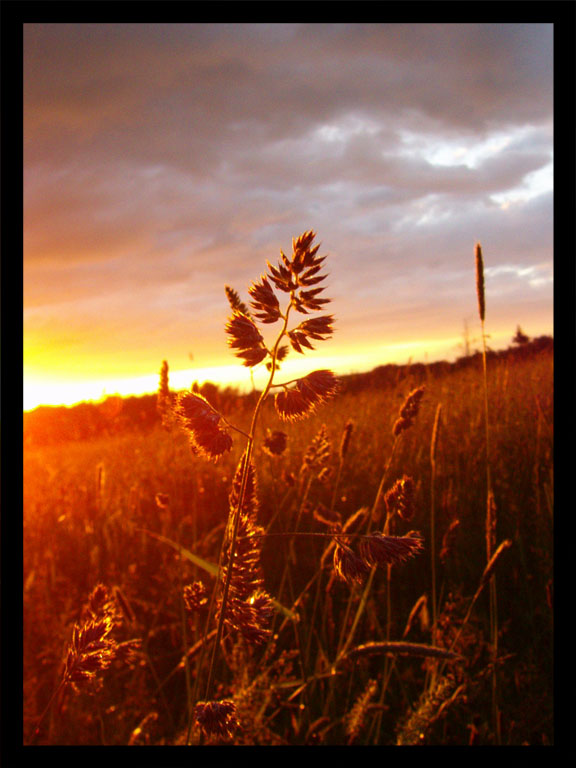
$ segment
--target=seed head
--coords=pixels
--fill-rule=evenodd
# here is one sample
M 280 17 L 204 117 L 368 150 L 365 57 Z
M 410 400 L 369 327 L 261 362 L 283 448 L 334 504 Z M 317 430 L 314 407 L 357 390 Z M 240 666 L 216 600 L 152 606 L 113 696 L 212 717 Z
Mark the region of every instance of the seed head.
M 371 566 L 379 566 L 396 565 L 404 562 L 419 553 L 423 548 L 422 539 L 418 533 L 413 532 L 401 537 L 385 535 L 377 531 L 362 539 L 360 546 L 360 553 L 367 564 Z
M 253 282 L 248 291 L 252 297 L 251 304 L 255 311 L 255 317 L 261 322 L 266 324 L 276 322 L 281 316 L 279 302 L 266 276 L 265 275 L 260 278 L 260 282 Z
M 235 310 L 225 326 L 225 330 L 229 337 L 228 342 L 229 346 L 236 350 L 235 355 L 244 359 L 244 366 L 251 367 L 262 361 L 267 356 L 268 352 L 264 344 L 264 340 L 253 320 L 240 312 Z
M 404 520 L 409 521 L 413 518 L 414 512 L 414 480 L 405 474 L 402 478 L 398 479 L 392 488 L 385 494 L 385 503 L 389 517 L 396 513 Z
M 232 439 L 226 430 L 222 429 L 219 424 L 221 417 L 201 394 L 194 392 L 187 392 L 179 395 L 175 411 L 179 424 L 188 435 L 191 444 L 194 450 L 208 458 L 216 460 L 224 453 L 232 448 Z
M 341 579 L 351 584 L 355 583 L 362 584 L 365 577 L 370 569 L 365 560 L 357 555 L 350 547 L 340 541 L 336 541 L 333 558 L 334 572 Z
M 172 423 L 172 398 L 169 387 L 168 367 L 168 363 L 164 360 L 161 367 L 159 385 L 157 396 L 157 410 L 160 416 L 162 424 L 168 430 Z
M 238 728 L 240 724 L 236 714 L 236 707 L 233 701 L 225 699 L 220 701 L 198 702 L 195 707 L 194 713 L 196 723 L 207 736 L 213 735 L 219 738 L 226 739 L 231 739 Z
M 425 387 L 421 386 L 411 391 L 406 398 L 399 412 L 399 416 L 393 427 L 393 435 L 396 437 L 403 431 L 409 428 L 418 414 Z
M 276 410 L 281 419 L 289 421 L 305 417 L 314 411 L 316 407 L 331 397 L 337 392 L 339 385 L 338 380 L 330 370 L 317 370 L 298 380 L 295 388 L 290 390 L 286 389 L 275 396 L 275 404 Z
M 352 420 L 348 420 L 344 428 L 342 435 L 340 447 L 340 458 L 343 459 L 347 453 L 349 446 L 351 437 L 354 427 L 354 423 Z
M 478 302 L 479 316 L 483 323 L 485 319 L 485 297 L 484 274 L 484 266 L 481 246 L 479 242 L 475 244 L 476 285 Z
M 184 586 L 183 594 L 184 602 L 186 609 L 190 615 L 205 609 L 208 603 L 208 593 L 205 585 L 200 581 L 195 581 L 192 583 Z
M 246 317 L 250 317 L 250 312 L 247 306 L 241 299 L 238 293 L 232 287 L 225 285 L 225 292 L 231 308 L 246 316 Z
M 263 446 L 264 451 L 270 455 L 280 455 L 284 453 L 287 443 L 287 434 L 281 431 L 272 431 L 268 430 L 267 435 L 264 441 Z

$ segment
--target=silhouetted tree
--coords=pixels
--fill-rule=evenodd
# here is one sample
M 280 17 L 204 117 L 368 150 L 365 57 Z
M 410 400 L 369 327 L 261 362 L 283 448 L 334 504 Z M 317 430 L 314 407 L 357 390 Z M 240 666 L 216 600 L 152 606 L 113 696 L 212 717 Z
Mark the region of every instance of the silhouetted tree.
M 519 325 L 517 327 L 515 336 L 512 339 L 512 343 L 513 343 L 519 346 L 522 346 L 530 342 L 530 338 L 524 333 Z

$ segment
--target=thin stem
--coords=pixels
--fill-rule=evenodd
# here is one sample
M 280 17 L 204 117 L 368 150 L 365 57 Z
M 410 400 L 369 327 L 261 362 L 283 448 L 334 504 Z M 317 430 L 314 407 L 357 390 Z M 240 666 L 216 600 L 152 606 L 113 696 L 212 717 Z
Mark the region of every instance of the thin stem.
M 393 444 L 390 455 L 383 471 L 378 490 L 374 500 L 370 514 L 368 518 L 368 526 L 371 519 L 374 519 L 382 494 L 387 477 L 392 461 L 398 442 L 400 435 L 396 435 Z
M 274 388 L 287 387 L 287 386 L 300 380 L 300 377 L 293 379 L 286 382 L 279 383 L 270 385 L 270 388 Z
M 331 500 L 330 510 L 331 514 L 334 510 L 340 481 L 344 462 L 344 456 L 340 455 L 337 473 L 334 483 L 333 492 Z
M 358 623 L 367 601 L 368 594 L 370 590 L 374 577 L 376 566 L 373 566 L 366 583 L 364 589 L 353 623 L 345 643 L 337 655 L 338 659 L 344 653 L 349 646 L 351 642 Z M 387 477 L 395 451 L 398 443 L 399 435 L 396 435 L 394 440 L 391 452 L 383 472 L 370 514 L 367 519 L 367 523 L 366 530 L 368 530 L 371 522 L 374 518 L 381 498 Z M 387 534 L 389 524 L 388 515 L 387 517 L 383 533 Z M 342 645 L 342 637 L 339 644 Z
M 432 634 L 432 644 L 435 645 L 437 629 L 437 579 L 436 574 L 435 509 L 436 473 L 436 450 L 438 439 L 438 435 L 440 424 L 440 415 L 442 407 L 441 403 L 438 403 L 436 410 L 431 439 L 430 452 L 431 477 L 430 506 L 430 547 L 431 569 Z M 435 665 L 431 665 L 431 670 L 432 684 L 434 684 L 436 667 Z
M 31 739 L 31 744 L 34 744 L 39 734 L 41 726 L 45 718 L 58 694 L 66 683 L 67 682 L 64 676 L 54 691 L 51 697 L 42 714 L 39 719 Z
M 236 431 L 244 436 L 249 439 L 250 435 L 240 428 L 230 423 L 220 412 L 219 415 L 223 422 L 230 428 Z
M 497 591 L 495 577 L 490 582 L 490 629 L 493 659 L 492 682 L 492 703 L 494 723 L 497 744 L 501 744 L 500 721 L 498 706 L 496 659 L 498 652 L 498 627 L 497 604 Z M 488 498 L 492 495 L 492 489 L 490 465 L 490 444 L 489 421 L 488 394 L 486 350 L 486 340 L 484 318 L 481 319 L 483 350 L 482 358 L 483 362 L 484 404 L 485 437 L 486 457 L 486 486 L 487 504 L 491 503 Z M 488 551 L 487 555 L 489 560 L 492 553 Z
M 206 700 L 210 700 L 215 663 L 222 638 L 228 598 L 232 573 L 232 565 L 234 558 L 240 516 L 244 501 L 257 421 L 263 403 L 271 388 L 277 365 L 277 355 L 280 342 L 286 332 L 290 310 L 294 295 L 294 290 L 290 297 L 290 302 L 287 308 L 282 328 L 272 350 L 272 360 L 269 379 L 265 388 L 259 398 L 253 413 L 248 440 L 244 456 L 244 462 L 238 503 L 233 512 L 232 532 L 228 559 L 229 563 L 226 574 L 218 623 L 216 639 L 211 658 L 206 687 Z M 226 543 L 226 536 L 222 542 L 221 556 Z

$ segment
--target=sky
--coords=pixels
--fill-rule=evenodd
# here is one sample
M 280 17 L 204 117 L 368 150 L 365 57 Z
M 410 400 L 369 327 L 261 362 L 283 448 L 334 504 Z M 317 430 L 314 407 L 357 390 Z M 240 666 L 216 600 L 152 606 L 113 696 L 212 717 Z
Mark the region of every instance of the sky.
M 25 24 L 24 29 L 24 409 L 156 391 L 162 360 L 168 360 L 172 388 L 181 389 L 206 380 L 243 389 L 251 387 L 250 371 L 230 351 L 223 328 L 230 313 L 224 286 L 233 287 L 247 304 L 249 286 L 305 231 L 314 230 L 325 258 L 327 311 L 335 316 L 335 335 L 303 356 L 291 351 L 281 370 L 289 379 L 323 367 L 342 374 L 369 370 L 382 364 L 451 360 L 481 346 L 474 268 L 474 243 L 481 242 L 485 264 L 486 331 L 491 349 L 507 348 L 519 324 L 529 337 L 553 333 L 553 24 L 160 24 Z M 264 383 L 266 370 L 254 370 L 255 385 Z M 262 330 L 267 341 L 275 338 L 276 325 Z

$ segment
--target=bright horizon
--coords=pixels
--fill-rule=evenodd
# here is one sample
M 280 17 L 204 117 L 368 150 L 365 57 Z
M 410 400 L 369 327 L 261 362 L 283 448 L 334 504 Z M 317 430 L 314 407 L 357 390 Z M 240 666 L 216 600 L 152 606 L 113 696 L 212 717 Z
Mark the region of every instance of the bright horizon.
M 248 288 L 304 230 L 314 230 L 326 260 L 326 311 L 335 315 L 335 335 L 302 356 L 292 350 L 280 372 L 292 378 L 326 366 L 338 374 L 368 371 L 388 363 L 451 361 L 463 354 L 465 333 L 473 350 L 481 347 L 475 292 L 474 245 L 480 240 L 484 252 L 488 343 L 493 350 L 508 347 L 518 325 L 531 337 L 553 334 L 553 89 L 552 24 L 135 24 L 25 24 L 24 32 L 24 410 L 156 392 L 162 360 L 168 361 L 172 389 L 186 389 L 195 381 L 250 389 L 250 373 L 227 347 L 224 325 L 230 311 L 223 287 L 230 285 L 248 303 Z M 255 370 L 255 385 L 260 387 L 266 372 Z M 262 328 L 267 341 L 274 335 L 274 326 Z
M 389 345 L 387 349 L 343 357 L 311 355 L 301 359 L 284 361 L 274 382 L 280 383 L 322 368 L 328 368 L 338 375 L 370 372 L 379 366 L 388 364 L 429 363 L 441 360 L 452 361 L 463 354 L 463 336 L 430 341 L 428 345 L 422 346 L 422 342 L 408 342 L 403 344 Z M 157 393 L 160 373 L 120 379 L 106 378 L 90 380 L 82 379 L 77 382 L 45 378 L 36 379 L 33 374 L 24 374 L 24 411 L 30 411 L 40 406 L 72 406 L 85 402 L 100 402 L 111 396 L 131 397 Z M 181 391 L 190 388 L 193 382 L 203 383 L 212 382 L 222 388 L 232 386 L 242 393 L 250 391 L 253 385 L 261 390 L 269 377 L 263 366 L 255 367 L 252 378 L 249 369 L 233 362 L 227 365 L 204 368 L 188 368 L 180 370 L 169 370 L 169 384 L 172 391 Z M 511 345 L 511 336 L 506 334 L 500 339 L 491 335 L 492 348 L 501 349 Z M 441 354 L 443 349 L 453 350 L 453 354 Z M 471 350 L 478 349 L 479 345 L 471 344 Z

